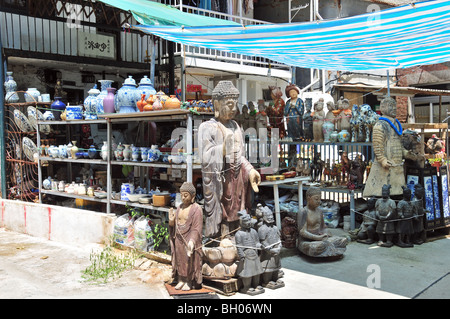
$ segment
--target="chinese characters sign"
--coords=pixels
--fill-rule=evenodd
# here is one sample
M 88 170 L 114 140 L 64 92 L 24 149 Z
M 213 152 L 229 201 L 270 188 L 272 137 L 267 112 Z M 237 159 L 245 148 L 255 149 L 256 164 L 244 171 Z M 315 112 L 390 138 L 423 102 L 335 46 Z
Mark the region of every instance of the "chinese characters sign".
M 115 59 L 115 43 L 114 36 L 109 36 L 91 33 L 79 32 L 78 43 L 78 56 L 85 56 L 99 58 Z

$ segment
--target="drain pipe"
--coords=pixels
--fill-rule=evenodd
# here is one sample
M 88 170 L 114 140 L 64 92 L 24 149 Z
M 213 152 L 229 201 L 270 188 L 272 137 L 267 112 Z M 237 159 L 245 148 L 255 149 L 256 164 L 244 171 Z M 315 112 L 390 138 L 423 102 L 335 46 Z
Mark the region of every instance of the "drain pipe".
M 1 31 L 0 33 L 0 173 L 2 177 L 0 178 L 1 182 L 1 194 L 3 199 L 7 199 L 6 184 L 6 156 L 5 133 L 5 101 L 4 86 L 5 64 L 6 64 L 4 60 L 1 36 Z

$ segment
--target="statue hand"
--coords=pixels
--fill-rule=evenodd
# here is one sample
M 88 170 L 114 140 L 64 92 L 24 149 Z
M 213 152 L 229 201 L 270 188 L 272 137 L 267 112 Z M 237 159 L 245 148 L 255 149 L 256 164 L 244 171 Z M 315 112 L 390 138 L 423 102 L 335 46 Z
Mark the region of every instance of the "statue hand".
M 252 168 L 249 174 L 249 182 L 250 182 L 252 187 L 254 191 L 255 192 L 259 192 L 259 190 L 258 185 L 259 185 L 261 181 L 261 177 L 259 173 L 259 172 Z
M 392 162 L 385 158 L 380 162 L 380 163 L 383 168 L 388 169 L 392 166 Z
M 170 207 L 169 212 L 169 225 L 172 226 L 174 225 L 175 217 L 175 213 L 172 207 L 171 209 Z
M 190 257 L 191 257 L 192 254 L 194 250 L 194 242 L 191 240 L 190 240 L 187 246 L 187 256 Z

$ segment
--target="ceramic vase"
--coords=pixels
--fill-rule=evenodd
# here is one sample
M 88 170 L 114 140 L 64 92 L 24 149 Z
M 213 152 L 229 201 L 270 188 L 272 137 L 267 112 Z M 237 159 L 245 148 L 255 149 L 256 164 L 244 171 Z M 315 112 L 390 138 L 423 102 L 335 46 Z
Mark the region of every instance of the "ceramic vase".
M 61 97 L 54 97 L 54 101 L 51 105 L 51 107 L 55 120 L 61 120 L 61 117 L 62 111 L 63 113 L 66 108 L 66 104 L 63 102 Z
M 53 115 L 52 111 L 51 111 L 47 110 L 49 111 L 45 111 L 43 115 L 45 121 L 51 121 L 55 120 L 54 113 Z
M 95 159 L 97 156 L 97 151 L 95 147 L 95 145 L 91 145 L 88 151 L 89 157 L 91 159 Z
M 111 88 L 111 86 L 113 82 L 112 80 L 99 80 L 101 86 L 100 90 L 100 94 L 97 97 L 97 114 L 110 113 L 114 113 L 112 112 L 108 112 L 104 111 L 104 106 L 103 102 L 106 97 L 108 94 L 108 88 Z
M 26 103 L 27 102 L 38 102 L 38 97 L 40 96 L 40 92 L 35 88 L 28 88 L 28 89 L 24 95 Z
M 67 145 L 60 145 L 59 148 L 59 157 L 63 159 L 67 157 Z
M 137 90 L 138 91 L 140 95 L 144 94 L 146 99 L 151 95 L 156 94 L 156 90 L 154 88 L 152 84 L 152 81 L 146 76 L 144 76 L 140 81 Z
M 148 160 L 149 148 L 145 147 L 141 147 L 140 150 L 141 148 L 141 156 L 142 162 L 148 162 Z
M 170 96 L 167 96 L 164 92 L 160 91 L 156 93 L 156 97 L 158 97 L 161 105 L 161 108 L 164 108 L 164 105 L 166 101 L 169 97 Z
M 330 136 L 334 129 L 334 126 L 331 121 L 324 121 L 324 122 L 322 126 L 323 134 L 324 138 L 324 142 L 330 142 Z
M 338 142 L 338 132 L 334 130 L 330 135 L 330 142 L 334 143 Z
M 114 91 L 115 93 L 115 88 L 107 88 L 107 95 L 102 101 L 103 109 L 104 113 L 114 113 L 115 111 L 115 96 Z
M 44 189 L 49 190 L 51 189 L 51 186 L 52 180 L 50 176 L 48 178 L 43 181 L 43 185 Z
M 101 150 L 101 156 L 104 161 L 106 161 L 108 157 L 108 146 L 107 141 L 104 141 Z
M 85 110 L 85 119 L 89 120 L 93 120 L 97 119 L 98 103 L 99 101 L 98 96 L 101 92 L 97 89 L 97 85 L 94 85 L 94 87 L 88 91 L 88 98 L 87 96 L 83 103 Z
M 136 104 L 141 98 L 138 91 L 136 87 L 135 80 L 130 75 L 124 82 L 121 88 L 117 91 L 116 98 L 115 103 L 116 101 L 116 113 L 132 113 L 137 112 L 137 106 Z
M 145 94 L 141 94 L 141 100 L 137 102 L 137 106 L 140 112 L 143 112 L 145 107 L 147 104 L 145 98 Z
M 124 146 L 123 153 L 123 160 L 125 161 L 129 161 L 131 157 L 131 151 L 132 153 L 130 146 L 131 145 L 126 144 L 122 145 Z
M 116 149 L 114 153 L 115 153 L 116 160 L 121 161 L 124 159 L 124 155 L 123 152 L 124 148 L 122 144 L 120 142 Z
M 67 105 L 66 110 L 66 120 L 82 120 L 82 106 L 80 105 Z
M 58 191 L 63 192 L 65 191 L 65 183 L 64 181 L 60 181 L 58 185 Z
M 338 137 L 339 142 L 343 143 L 348 142 L 350 141 L 351 137 L 351 136 L 347 130 L 345 129 L 344 129 L 339 132 Z
M 72 145 L 73 145 L 71 149 L 71 155 L 73 159 L 77 158 L 77 156 L 76 155 L 79 150 L 79 149 L 76 145 L 76 141 L 72 141 Z
M 133 145 L 131 145 L 131 147 L 132 155 L 131 153 L 132 161 L 138 161 L 138 160 L 140 156 L 139 150 L 140 148 Z
M 17 84 L 15 80 L 14 80 L 12 76 L 13 72 L 7 72 L 7 75 L 4 84 L 5 92 L 6 90 L 5 101 L 7 103 L 15 103 L 19 102 L 19 97 L 17 93 L 16 94 L 17 88 Z
M 52 146 L 49 147 L 49 153 L 52 158 L 58 158 L 59 156 L 59 150 L 57 146 L 52 145 Z
M 159 161 L 159 160 L 161 153 L 159 150 L 157 145 L 152 145 L 151 148 L 149 155 L 149 157 L 148 157 L 151 162 L 154 162 Z
M 121 200 L 128 201 L 128 194 L 133 194 L 134 192 L 134 185 L 130 183 L 123 183 L 121 186 Z
M 152 109 L 156 111 L 157 110 L 161 110 L 163 109 L 160 98 L 158 96 L 154 96 L 154 100 L 152 105 Z
M 181 103 L 175 95 L 170 95 L 170 97 L 165 101 L 164 105 L 164 109 L 179 109 L 181 104 Z

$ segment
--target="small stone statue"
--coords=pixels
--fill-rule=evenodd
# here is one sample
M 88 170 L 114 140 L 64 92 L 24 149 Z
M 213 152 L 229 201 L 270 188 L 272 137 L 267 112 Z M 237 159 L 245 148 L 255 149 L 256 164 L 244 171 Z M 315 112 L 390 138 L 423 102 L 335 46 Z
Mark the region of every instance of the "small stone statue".
M 378 199 L 375 205 L 376 213 L 376 217 L 378 220 L 376 231 L 378 235 L 379 239 L 378 246 L 385 247 L 391 247 L 394 245 L 392 240 L 395 234 L 395 225 L 393 221 L 395 218 L 396 205 L 394 200 L 390 199 L 390 185 L 385 184 L 382 188 L 382 198 Z
M 335 127 L 336 119 L 336 115 L 332 112 L 335 111 L 335 106 L 333 101 L 329 101 L 325 104 L 327 105 L 328 112 L 326 113 L 325 120 L 330 121 Z
M 295 141 L 299 141 L 303 136 L 303 125 L 304 105 L 302 99 L 297 96 L 300 92 L 299 88 L 296 85 L 292 84 L 286 87 L 285 92 L 289 98 L 286 103 L 284 111 L 284 116 L 286 117 L 287 125 L 287 136 L 291 138 Z
M 260 258 L 262 267 L 265 271 L 262 275 L 262 286 L 266 288 L 273 289 L 284 287 L 284 283 L 279 278 L 279 271 L 281 268 L 281 260 L 280 256 L 281 246 L 281 238 L 280 232 L 274 221 L 273 212 L 270 210 L 264 210 L 263 215 L 263 225 L 259 227 L 258 232 L 260 242 L 262 246 L 262 250 Z
M 324 164 L 323 160 L 322 160 L 319 152 L 316 152 L 314 155 L 313 162 L 311 165 L 311 180 L 314 182 L 320 182 L 322 177 L 322 173 Z
M 305 101 L 305 112 L 303 116 L 304 135 L 304 140 L 307 141 L 311 141 L 314 139 L 313 132 L 313 119 L 311 110 L 312 108 L 312 99 L 310 98 L 306 98 Z
M 339 113 L 338 118 L 337 125 L 338 131 L 345 130 L 349 132 L 351 131 L 351 126 L 350 122 L 352 114 L 352 112 L 349 100 L 341 96 L 340 100 L 337 102 L 338 108 L 341 112 Z
M 201 207 L 195 201 L 196 190 L 194 184 L 185 182 L 180 189 L 182 203 L 177 209 L 175 213 L 171 207 L 169 214 L 169 228 L 173 271 L 172 275 L 178 282 L 174 289 L 187 291 L 197 287 L 201 287 L 202 279 L 202 236 L 203 214 Z
M 250 126 L 250 117 L 247 105 L 243 105 L 241 114 L 240 116 L 241 120 L 241 124 L 243 131 L 246 131 Z
M 293 248 L 296 246 L 296 242 L 298 234 L 298 229 L 297 225 L 296 220 L 288 216 L 284 218 L 283 217 L 281 228 L 281 234 L 282 246 L 286 248 Z
M 328 230 L 325 225 L 322 211 L 320 207 L 321 199 L 321 189 L 317 187 L 309 187 L 306 194 L 307 205 L 300 210 L 297 216 L 297 221 L 299 229 L 299 234 L 297 242 L 297 247 L 300 252 L 311 257 L 329 257 L 342 256 L 345 252 L 348 241 L 345 237 L 330 236 Z
M 267 130 L 268 122 L 268 117 L 265 110 L 266 109 L 264 103 L 264 101 L 260 100 L 258 103 L 258 112 L 257 112 L 255 117 L 256 123 L 256 130 L 258 137 L 260 134 L 260 129 L 264 129 Z
M 256 128 L 256 116 L 257 112 L 254 104 L 251 100 L 248 104 L 249 110 L 249 127 L 257 129 Z
M 252 228 L 252 217 L 244 210 L 239 212 L 240 218 L 240 224 L 241 228 L 236 232 L 235 239 L 239 260 L 238 267 L 236 272 L 237 276 L 241 278 L 243 286 L 240 290 L 241 293 L 252 295 L 260 294 L 264 292 L 264 288 L 260 284 L 260 275 L 264 272 L 258 254 L 258 250 L 262 248 L 257 231 Z
M 322 127 L 324 122 L 325 114 L 324 109 L 323 111 L 324 106 L 324 102 L 323 98 L 320 98 L 314 105 L 314 112 L 312 116 L 313 118 L 313 128 L 314 142 L 323 142 L 324 140 L 324 136 Z
M 284 115 L 285 103 L 282 97 L 283 94 L 280 87 L 268 86 L 271 91 L 271 96 L 273 100 L 273 105 L 269 106 L 267 110 L 268 115 L 271 128 L 279 128 L 279 138 L 282 139 L 286 136 L 284 125 Z
M 375 242 L 376 234 L 376 225 L 377 225 L 375 205 L 377 199 L 373 198 L 368 199 L 367 204 L 367 209 L 363 215 L 363 222 L 360 231 L 358 232 L 358 236 L 357 241 L 361 243 L 368 244 L 372 244 Z
M 403 189 L 403 199 L 398 202 L 397 207 L 397 212 L 398 216 L 401 220 L 398 221 L 396 227 L 396 231 L 398 235 L 398 239 L 397 246 L 404 248 L 409 247 L 413 247 L 413 244 L 411 242 L 411 238 L 414 232 L 412 219 L 416 214 L 416 207 L 411 201 L 411 191 L 408 187 L 404 186 Z
M 362 188 L 363 184 L 363 178 L 364 170 L 361 166 L 361 162 L 356 159 L 354 159 L 351 163 L 351 167 L 349 175 L 349 180 L 347 186 L 350 189 L 358 189 Z
M 416 199 L 414 203 L 416 207 L 414 219 L 412 219 L 414 232 L 413 237 L 413 244 L 420 245 L 424 243 L 426 239 L 426 233 L 424 227 L 424 216 L 427 214 L 424 208 L 423 199 L 425 195 L 425 191 L 424 187 L 420 184 L 416 184 L 414 187 L 414 194 Z

